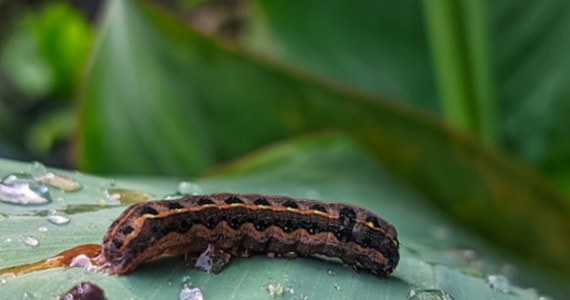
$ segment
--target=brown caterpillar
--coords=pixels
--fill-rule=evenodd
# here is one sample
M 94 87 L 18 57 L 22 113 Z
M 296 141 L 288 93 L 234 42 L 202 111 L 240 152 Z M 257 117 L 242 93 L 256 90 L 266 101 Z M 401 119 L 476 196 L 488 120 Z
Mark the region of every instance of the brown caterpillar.
M 248 257 L 256 253 L 293 257 L 317 254 L 339 258 L 354 269 L 364 269 L 379 277 L 385 277 L 396 269 L 399 259 L 397 232 L 392 225 L 368 210 L 347 203 L 329 203 L 313 200 L 253 194 L 224 194 L 191 196 L 174 200 L 154 201 L 136 204 L 128 208 L 112 223 L 103 240 L 103 258 L 109 263 L 111 272 L 120 275 L 129 273 L 142 263 L 164 255 L 190 255 L 195 257 L 211 246 L 223 257 L 222 268 L 232 256 Z

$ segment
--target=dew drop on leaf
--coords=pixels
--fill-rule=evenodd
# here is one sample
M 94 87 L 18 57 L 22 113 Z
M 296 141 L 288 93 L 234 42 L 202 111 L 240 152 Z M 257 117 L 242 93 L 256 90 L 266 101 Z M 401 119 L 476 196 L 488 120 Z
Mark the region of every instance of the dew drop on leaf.
M 29 246 L 32 247 L 36 247 L 40 244 L 39 243 L 38 239 L 32 236 L 26 236 L 24 239 L 24 243 Z
M 454 300 L 454 298 L 448 293 L 442 290 L 438 289 L 413 289 L 408 292 L 408 299 L 413 300 Z

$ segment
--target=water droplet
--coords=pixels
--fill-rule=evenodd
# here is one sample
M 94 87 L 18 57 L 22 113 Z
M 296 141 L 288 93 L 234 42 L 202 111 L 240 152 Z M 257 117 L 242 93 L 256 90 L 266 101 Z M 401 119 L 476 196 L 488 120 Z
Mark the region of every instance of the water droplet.
M 43 174 L 47 173 L 47 168 L 42 163 L 35 161 L 33 162 L 32 162 L 29 168 L 30 173 L 35 177 L 45 175 Z
M 200 289 L 196 287 L 193 287 L 192 281 L 190 276 L 184 276 L 182 279 L 182 283 L 183 283 L 182 287 L 179 293 L 179 299 L 182 300 L 203 300 L 204 298 L 202 293 Z
M 538 300 L 552 300 L 553 298 L 549 296 L 543 295 L 544 296 L 540 296 L 539 295 Z
M 336 274 L 336 272 L 334 270 L 330 269 L 328 269 L 327 272 L 328 275 L 331 276 L 335 276 Z
M 285 292 L 290 294 L 293 295 L 295 294 L 295 292 L 294 288 L 290 287 L 285 287 L 284 290 Z
M 105 189 L 106 199 L 105 199 L 108 203 L 116 205 L 120 204 L 125 205 L 129 205 L 137 203 L 145 202 L 152 199 L 152 195 L 141 191 L 127 189 L 117 188 L 113 188 L 109 189 Z
M 48 230 L 49 229 L 45 226 L 40 226 L 38 229 L 38 231 L 43 232 L 47 232 Z
M 82 185 L 78 182 L 70 178 L 57 174 L 51 172 L 47 172 L 43 174 L 35 177 L 37 181 L 58 189 L 65 192 L 74 192 L 78 191 L 82 189 Z
M 36 298 L 33 294 L 26 292 L 22 295 L 22 300 L 36 300 Z
M 48 222 L 49 222 L 55 225 L 66 225 L 70 223 L 70 219 L 68 217 L 61 215 L 54 214 L 52 215 L 48 215 L 47 218 Z
M 2 284 L 6 283 L 9 279 L 17 277 L 15 273 L 5 273 L 0 275 L 0 284 Z
M 169 194 L 163 197 L 164 200 L 168 200 L 179 199 L 184 197 L 184 195 L 178 194 Z
M 182 278 L 182 282 L 183 284 L 192 285 L 192 283 L 191 276 L 185 276 Z
M 108 190 L 109 189 L 104 189 L 103 191 L 104 195 L 104 199 L 102 199 L 99 202 L 100 205 L 103 206 L 106 204 L 115 205 L 120 205 L 121 195 L 120 193 L 113 193 Z
M 213 267 L 214 267 L 214 263 L 212 258 L 214 251 L 214 247 L 212 244 L 208 244 L 207 248 L 201 253 L 196 262 L 195 265 L 196 268 L 203 270 L 209 273 L 211 272 Z
M 320 192 L 316 190 L 310 189 L 311 190 L 307 190 L 305 194 L 306 196 L 306 198 L 313 199 L 317 199 L 321 198 L 321 194 Z
M 35 237 L 31 236 L 26 236 L 23 242 L 27 245 L 33 247 L 37 247 L 39 245 L 39 241 Z
M 301 300 L 307 300 L 310 298 L 306 295 L 302 294 L 301 293 L 299 297 L 300 299 Z
M 281 297 L 284 291 L 283 285 L 280 283 L 276 283 L 278 284 L 268 284 L 266 287 L 266 289 L 270 296 L 275 297 Z
M 341 289 L 341 287 L 339 283 L 337 282 L 336 281 L 333 285 L 334 289 L 338 291 L 342 290 Z
M 14 240 L 10 237 L 8 237 L 4 239 L 4 243 L 10 243 Z
M 109 186 L 111 187 L 115 187 L 117 184 L 117 180 L 113 178 L 110 180 Z
M 39 205 L 51 202 L 51 198 L 47 186 L 34 180 L 34 178 L 28 174 L 22 173 L 20 174 L 10 174 L 4 177 L 0 182 L 0 201 L 20 205 Z
M 177 192 L 178 194 L 187 195 L 197 195 L 203 193 L 203 191 L 201 187 L 196 183 L 189 181 L 181 181 L 178 186 Z
M 179 299 L 182 300 L 203 300 L 204 298 L 203 294 L 200 289 L 196 287 L 192 287 L 185 284 L 184 284 L 181 289 L 179 293 Z
M 509 291 L 510 285 L 508 280 L 505 276 L 501 275 L 490 275 L 486 277 L 486 282 L 491 288 L 491 289 L 499 291 L 504 293 L 508 293 Z
M 73 267 L 82 268 L 88 271 L 97 271 L 98 267 L 94 265 L 93 264 L 91 260 L 87 255 L 83 254 L 79 254 L 73 258 L 69 264 L 70 267 Z
M 413 289 L 409 291 L 407 296 L 411 300 L 454 300 L 454 298 L 448 293 L 442 290 L 438 289 Z

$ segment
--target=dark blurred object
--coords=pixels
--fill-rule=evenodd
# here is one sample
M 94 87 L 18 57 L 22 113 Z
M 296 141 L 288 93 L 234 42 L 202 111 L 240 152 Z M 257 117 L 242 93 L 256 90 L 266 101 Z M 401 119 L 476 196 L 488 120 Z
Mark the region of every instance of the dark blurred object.
M 58 299 L 71 300 L 105 300 L 106 298 L 102 289 L 98 286 L 92 283 L 88 282 L 80 282 L 71 289 L 64 295 Z

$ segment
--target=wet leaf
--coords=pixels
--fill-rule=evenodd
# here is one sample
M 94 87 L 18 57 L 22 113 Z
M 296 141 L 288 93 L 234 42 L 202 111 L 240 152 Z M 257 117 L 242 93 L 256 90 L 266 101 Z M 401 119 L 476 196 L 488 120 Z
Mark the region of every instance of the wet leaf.
M 515 257 L 502 254 L 494 247 L 487 244 L 444 216 L 406 186 L 401 184 L 349 139 L 329 135 L 309 137 L 275 146 L 220 169 L 215 174 L 195 180 L 205 193 L 222 192 L 250 192 L 287 195 L 350 202 L 369 208 L 393 223 L 397 227 L 401 244 L 401 261 L 393 276 L 383 281 L 365 272 L 357 273 L 334 262 L 316 258 L 270 259 L 261 255 L 248 259 L 234 259 L 222 273 L 214 275 L 186 267 L 180 258 L 170 258 L 143 265 L 132 274 L 120 277 L 91 272 L 77 268 L 40 271 L 11 278 L 2 277 L 2 294 L 19 298 L 26 292 L 37 298 L 47 298 L 62 294 L 81 281 L 88 281 L 102 287 L 109 299 L 153 299 L 176 298 L 183 285 L 184 277 L 189 276 L 193 287 L 199 288 L 207 299 L 272 299 L 267 290 L 270 285 L 274 288 L 280 284 L 283 289 L 282 299 L 299 299 L 305 296 L 311 299 L 406 299 L 411 293 L 448 294 L 457 299 L 536 299 L 538 294 L 563 295 L 567 287 L 554 277 L 527 266 Z M 124 207 L 116 207 L 103 210 L 83 211 L 70 216 L 70 224 L 57 226 L 47 222 L 44 216 L 9 210 L 7 216 L 0 219 L 0 268 L 42 260 L 66 249 L 85 243 L 100 243 L 107 228 Z M 114 181 L 118 187 L 155 194 L 159 197 L 174 193 L 180 180 L 155 177 L 124 179 Z M 85 188 L 63 200 L 61 205 L 84 203 L 98 204 L 99 188 L 112 180 L 57 170 L 63 174 L 80 182 Z M 0 160 L 0 171 L 8 173 L 25 168 L 24 164 Z M 490 285 L 488 276 L 507 276 L 506 291 Z M 39 241 L 39 245 L 33 248 L 23 243 L 21 238 L 33 234 Z M 39 226 L 47 226 L 48 232 L 37 231 Z M 10 206 L 0 203 L 0 210 L 6 211 Z M 27 212 L 32 212 L 37 208 L 28 208 Z

